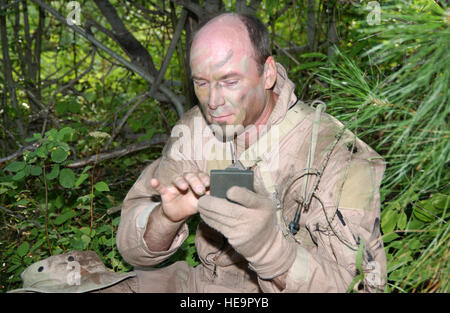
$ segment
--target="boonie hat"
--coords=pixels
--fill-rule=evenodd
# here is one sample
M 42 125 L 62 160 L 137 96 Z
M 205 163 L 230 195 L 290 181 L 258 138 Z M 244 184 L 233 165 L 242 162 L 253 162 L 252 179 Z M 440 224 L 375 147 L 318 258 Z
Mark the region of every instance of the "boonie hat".
M 116 273 L 106 268 L 98 255 L 93 251 L 78 251 L 74 250 L 64 254 L 55 255 L 39 261 L 30 265 L 21 273 L 21 277 L 23 284 L 22 288 L 9 291 L 11 293 L 28 292 L 51 293 L 82 293 L 100 289 L 111 286 L 130 277 L 136 276 L 136 272 Z

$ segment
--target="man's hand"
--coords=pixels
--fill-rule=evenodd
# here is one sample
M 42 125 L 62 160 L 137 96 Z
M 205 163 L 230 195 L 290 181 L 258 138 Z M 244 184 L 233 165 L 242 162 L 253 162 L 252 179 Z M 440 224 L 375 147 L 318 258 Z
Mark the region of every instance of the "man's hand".
M 234 248 L 238 252 L 248 260 L 251 268 L 256 271 L 261 278 L 268 279 L 274 278 L 284 273 L 289 269 L 293 262 L 296 254 L 294 241 L 290 238 L 285 238 L 282 233 L 277 221 L 275 207 L 271 199 L 253 192 L 241 187 L 231 187 L 227 193 L 227 198 L 235 203 L 219 198 L 206 195 L 200 198 L 198 202 L 198 210 L 203 220 L 210 226 L 214 228 L 223 234 Z
M 151 181 L 151 186 L 160 193 L 162 201 L 162 209 L 165 216 L 171 221 L 175 223 L 186 219 L 190 216 L 198 212 L 197 206 L 199 197 L 205 194 L 209 194 L 209 175 L 203 172 L 199 172 L 195 173 L 192 172 L 186 173 L 174 179 L 171 185 L 165 186 L 156 179 L 154 177 Z

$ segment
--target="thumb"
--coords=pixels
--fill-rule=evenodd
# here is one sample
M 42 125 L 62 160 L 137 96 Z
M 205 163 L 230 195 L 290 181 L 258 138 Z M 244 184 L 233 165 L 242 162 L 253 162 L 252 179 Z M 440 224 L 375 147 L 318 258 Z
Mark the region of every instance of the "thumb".
M 271 207 L 272 203 L 269 199 L 247 189 L 247 188 L 236 186 L 232 186 L 234 187 L 229 188 L 227 192 L 227 198 L 232 201 L 236 202 L 248 208 Z
M 153 177 L 150 182 L 152 188 L 153 188 L 162 196 L 164 196 L 169 192 L 175 193 L 176 188 L 172 186 L 167 187 L 161 183 L 158 179 L 154 178 Z

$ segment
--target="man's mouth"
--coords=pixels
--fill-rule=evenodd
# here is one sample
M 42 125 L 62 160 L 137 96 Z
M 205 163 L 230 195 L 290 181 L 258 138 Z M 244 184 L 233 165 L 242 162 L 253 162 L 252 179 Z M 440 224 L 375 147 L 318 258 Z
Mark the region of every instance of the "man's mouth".
M 211 118 L 216 122 L 221 122 L 225 121 L 234 114 L 224 114 L 226 115 L 215 116 L 211 115 Z

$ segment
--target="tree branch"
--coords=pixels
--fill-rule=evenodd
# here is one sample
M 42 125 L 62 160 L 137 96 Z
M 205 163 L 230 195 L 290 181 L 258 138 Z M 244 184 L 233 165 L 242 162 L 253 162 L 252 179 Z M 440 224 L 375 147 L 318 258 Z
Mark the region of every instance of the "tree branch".
M 153 98 L 155 93 L 164 77 L 171 60 L 173 53 L 174 52 L 180 37 L 186 21 L 188 13 L 186 9 L 183 8 L 179 19 L 175 28 L 173 36 L 167 52 L 159 71 L 158 75 L 149 92 L 147 93 L 132 106 L 127 112 L 120 122 L 118 127 L 115 129 L 106 146 L 107 148 L 111 144 L 113 140 L 120 131 L 123 126 L 128 118 L 135 109 L 144 101 L 149 97 Z
M 290 59 L 297 65 L 300 65 L 300 62 L 295 59 L 290 53 L 283 48 L 275 41 L 274 40 L 274 45 Z
M 60 93 L 66 89 L 71 87 L 72 86 L 76 83 L 88 73 L 92 70 L 94 63 L 95 56 L 96 52 L 96 48 L 94 47 L 91 52 L 91 60 L 90 64 L 86 70 L 80 75 L 66 84 L 57 89 L 50 99 L 50 105 L 49 103 L 50 108 L 52 106 L 57 94 Z
M 133 103 L 132 102 L 136 101 L 134 105 L 130 108 L 124 116 L 119 123 L 119 125 L 114 130 L 105 147 L 105 149 L 109 149 L 108 148 L 114 139 L 120 131 L 125 123 L 126 121 L 134 110 L 149 97 L 149 93 L 145 93 L 142 95 L 138 96 L 134 98 L 129 102 Z
M 30 222 L 36 226 L 40 228 L 44 227 L 39 223 L 34 220 L 30 220 L 24 216 L 20 214 L 10 210 L 2 206 L 0 206 L 0 209 L 4 211 L 4 212 L 21 220 L 29 221 Z
M 154 92 L 156 91 L 164 76 L 176 47 L 178 41 L 180 37 L 187 18 L 187 10 L 183 9 L 179 20 L 174 31 L 173 37 L 164 60 L 157 77 L 155 81 L 150 90 L 149 97 L 153 97 Z
M 30 145 L 29 145 L 21 148 L 12 154 L 6 157 L 0 159 L 0 164 L 8 161 L 13 160 L 21 156 L 23 152 L 27 150 L 29 151 L 33 151 L 37 149 L 40 145 L 39 143 L 35 143 Z
M 152 85 L 154 81 L 154 77 L 146 71 L 132 63 L 116 53 L 106 46 L 104 45 L 91 34 L 88 33 L 83 29 L 75 24 L 71 25 L 67 24 L 66 19 L 54 9 L 50 6 L 40 0 L 31 0 L 35 3 L 47 11 L 51 14 L 58 20 L 69 27 L 71 29 L 76 32 L 89 41 L 98 48 L 104 51 L 109 55 L 118 61 L 126 67 L 139 75 Z M 160 85 L 159 88 L 164 95 L 169 99 L 174 106 L 176 112 L 179 117 L 184 114 L 184 109 L 182 104 L 179 98 L 169 89 L 163 85 Z
M 164 144 L 168 140 L 169 136 L 165 134 L 156 134 L 149 140 L 143 141 L 139 143 L 130 145 L 124 148 L 105 153 L 103 153 L 79 160 L 66 166 L 72 168 L 77 168 L 85 166 L 89 164 L 98 163 L 109 159 L 118 158 L 131 153 L 143 150 L 156 145 Z
M 115 9 L 108 0 L 94 0 L 96 4 L 109 23 L 114 32 L 112 34 L 121 47 L 127 54 L 130 58 L 132 62 L 148 71 L 151 75 L 155 76 L 158 72 L 155 67 L 152 59 L 148 52 L 134 36 L 128 30 L 123 23 L 121 18 L 118 15 Z
M 199 20 L 203 20 L 208 18 L 210 16 L 210 12 L 209 12 L 205 9 L 199 5 L 193 2 L 186 0 L 169 0 L 172 2 L 179 5 L 182 5 L 184 8 L 193 13 L 197 16 Z

